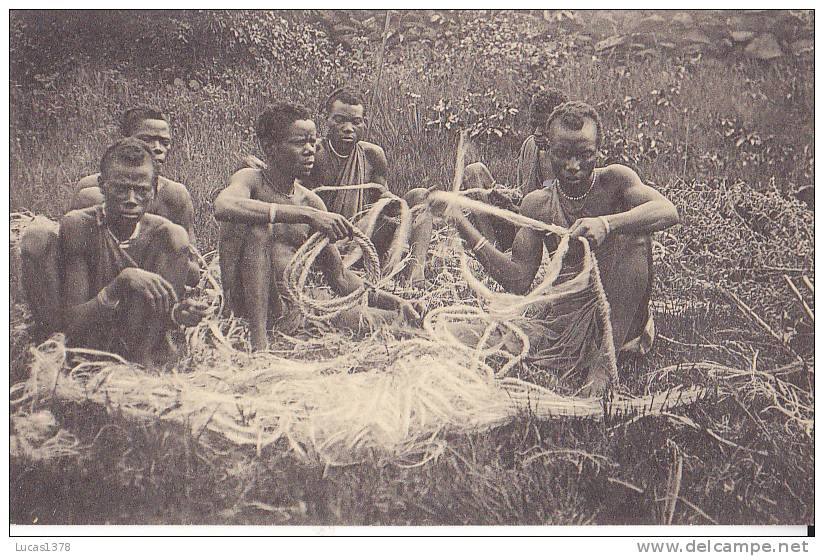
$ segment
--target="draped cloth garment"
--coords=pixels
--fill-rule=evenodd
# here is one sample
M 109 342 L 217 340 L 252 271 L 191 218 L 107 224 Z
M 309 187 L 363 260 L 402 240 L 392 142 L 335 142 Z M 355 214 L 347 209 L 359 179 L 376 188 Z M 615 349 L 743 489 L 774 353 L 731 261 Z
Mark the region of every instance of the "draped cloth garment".
M 367 192 L 361 188 L 352 190 L 332 191 L 324 191 L 319 193 L 328 210 L 342 215 L 351 221 L 355 221 L 356 217 L 360 216 L 372 201 L 366 198 Z M 350 155 L 341 169 L 334 184 L 324 184 L 341 186 L 352 185 L 360 185 L 366 183 L 366 166 L 365 151 L 360 141 L 354 147 Z M 330 157 L 334 157 L 328 138 L 323 138 L 323 148 L 329 152 Z
M 516 183 L 520 187 L 522 196 L 524 196 L 533 191 L 541 188 L 543 180 L 541 174 L 539 160 L 539 152 L 533 136 L 531 134 L 523 143 L 520 150 L 518 158 L 516 174 Z
M 654 321 L 648 309 L 652 284 L 652 261 L 651 236 L 647 234 L 624 234 L 612 233 L 595 251 L 602 283 L 610 306 L 612 327 L 615 334 L 616 351 L 631 352 L 643 355 L 650 350 L 655 334 Z M 571 227 L 578 218 L 599 216 L 587 209 L 585 203 L 580 215 L 574 213 L 570 204 L 561 197 L 557 180 L 544 183 L 549 193 L 548 211 L 552 223 L 565 227 Z

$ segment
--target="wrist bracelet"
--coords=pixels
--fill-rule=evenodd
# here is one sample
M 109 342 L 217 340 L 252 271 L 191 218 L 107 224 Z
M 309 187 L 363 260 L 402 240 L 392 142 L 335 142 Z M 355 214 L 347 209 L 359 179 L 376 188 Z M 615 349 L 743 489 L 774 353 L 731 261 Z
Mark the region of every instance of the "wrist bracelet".
M 268 222 L 274 224 L 277 212 L 277 204 L 275 203 L 270 203 L 268 213 Z
M 604 226 L 606 231 L 606 235 L 610 235 L 611 227 L 609 222 L 605 216 L 598 216 L 598 219 L 602 222 Z
M 119 305 L 120 299 L 110 293 L 109 286 L 105 286 L 97 295 L 96 298 L 101 307 L 108 310 L 115 310 Z
M 488 244 L 488 240 L 487 238 L 482 236 L 480 240 L 472 247 L 472 251 L 476 253 L 486 245 Z
M 180 303 L 176 303 L 172 308 L 170 312 L 170 319 L 172 323 L 179 327 L 183 326 L 177 319 L 175 315 L 175 311 L 179 308 L 181 304 Z

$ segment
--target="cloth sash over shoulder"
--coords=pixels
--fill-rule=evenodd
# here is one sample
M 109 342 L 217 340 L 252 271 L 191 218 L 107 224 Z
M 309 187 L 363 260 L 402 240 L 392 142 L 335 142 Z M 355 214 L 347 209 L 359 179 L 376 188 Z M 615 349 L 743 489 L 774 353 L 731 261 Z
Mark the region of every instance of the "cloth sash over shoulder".
M 328 191 L 320 194 L 328 210 L 342 215 L 351 221 L 363 212 L 367 203 L 364 190 L 360 189 L 338 191 Z M 339 173 L 334 184 L 329 184 L 342 186 L 349 185 L 358 185 L 366 183 L 366 166 L 365 151 L 360 140 L 354 147 L 344 166 Z M 323 145 L 326 150 L 331 153 L 331 149 L 328 138 L 323 138 Z
M 516 183 L 519 185 L 524 196 L 542 186 L 542 179 L 540 171 L 539 158 L 539 152 L 533 136 L 531 134 L 523 143 L 520 150 L 518 160 L 516 178 Z

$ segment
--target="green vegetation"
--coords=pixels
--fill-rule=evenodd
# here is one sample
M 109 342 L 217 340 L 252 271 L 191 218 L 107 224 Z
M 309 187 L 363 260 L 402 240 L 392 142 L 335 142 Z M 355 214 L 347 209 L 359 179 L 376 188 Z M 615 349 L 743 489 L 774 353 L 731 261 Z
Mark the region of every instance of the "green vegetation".
M 164 172 L 190 187 L 202 252 L 215 250 L 217 234 L 210 203 L 248 152 L 260 155 L 251 133 L 254 119 L 267 102 L 288 97 L 316 110 L 332 87 L 348 81 L 368 92 L 371 138 L 387 150 L 394 192 L 452 182 L 457 129 L 468 127 L 475 133 L 468 160 L 484 160 L 502 184 L 514 178 L 515 157 L 526 128 L 528 102 L 533 86 L 556 87 L 598 106 L 604 121 L 604 160 L 630 164 L 677 203 L 683 224 L 657 237 L 654 305 L 659 337 L 649 358 L 621 364 L 622 390 L 638 394 L 684 383 L 714 384 L 712 377 L 690 363 L 710 361 L 751 372 L 750 379 L 718 388 L 726 394 L 697 403 L 678 418 L 644 417 L 627 423 L 537 422 L 529 416 L 491 433 L 450 438 L 447 451 L 435 461 L 414 470 L 368 464 L 324 470 L 299 464 L 285 452 L 229 449 L 223 455 L 204 451 L 191 432 L 159 423 L 135 424 L 94 407 L 52 407 L 64 424 L 91 446 L 87 457 L 39 463 L 14 460 L 11 471 L 11 519 L 16 523 L 532 524 L 637 523 L 813 523 L 813 325 L 785 281 L 787 275 L 811 304 L 800 277 L 814 278 L 813 212 L 798 199 L 813 181 L 813 66 L 789 47 L 805 38 L 771 31 L 786 53 L 767 61 L 737 48 L 632 48 L 634 34 L 608 49 L 587 31 L 595 16 L 583 13 L 426 13 L 421 26 L 390 20 L 386 54 L 380 55 L 384 13 L 353 13 L 365 27 L 318 20 L 318 13 L 254 14 L 231 12 L 102 14 L 107 20 L 76 37 L 78 14 L 50 19 L 19 11 L 12 16 L 11 151 L 11 208 L 60 217 L 79 178 L 93 171 L 104 148 L 117 136 L 117 119 L 124 109 L 141 103 L 159 106 L 171 116 L 175 148 Z M 12 280 L 12 378 L 24 376 L 30 338 L 23 331 L 22 297 L 16 275 Z M 726 15 L 704 35 L 748 31 L 749 18 L 729 23 Z M 95 28 L 118 29 L 139 40 L 114 43 Z M 674 474 L 680 482 L 674 513 L 666 506 Z M 770 394 L 789 389 L 795 394 L 794 405 Z M 762 326 L 739 307 L 738 300 L 764 321 Z M 751 25 L 765 25 L 757 13 Z

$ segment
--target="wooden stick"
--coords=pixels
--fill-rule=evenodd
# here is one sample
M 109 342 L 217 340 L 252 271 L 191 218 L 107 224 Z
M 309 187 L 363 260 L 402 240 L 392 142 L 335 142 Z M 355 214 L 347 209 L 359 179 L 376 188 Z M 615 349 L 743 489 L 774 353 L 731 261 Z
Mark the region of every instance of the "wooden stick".
M 380 85 L 381 80 L 389 28 L 390 22 L 390 10 L 387 9 L 386 13 L 380 53 L 379 52 L 378 70 L 372 90 L 368 107 L 369 110 L 374 110 L 374 102 L 376 95 L 378 86 Z M 367 127 L 366 136 L 368 137 L 371 130 L 372 118 L 367 121 Z
M 806 287 L 808 288 L 810 292 L 814 295 L 814 287 L 812 283 L 806 275 L 803 275 L 801 278 Z
M 673 460 L 669 470 L 666 486 L 666 494 L 664 510 L 664 524 L 671 526 L 680 492 L 683 469 L 683 457 L 678 447 L 674 442 L 668 441 Z
M 803 358 L 777 333 L 733 292 L 718 288 L 721 292 L 733 300 L 740 310 L 748 316 L 770 334 L 775 339 L 790 352 L 803 364 L 806 364 Z
M 467 147 L 466 142 L 468 135 L 468 130 L 462 130 L 459 137 L 457 152 L 455 169 L 452 187 L 452 191 L 457 193 L 461 188 L 464 171 L 464 164 L 466 148 Z
M 782 276 L 799 301 L 807 314 L 814 324 L 814 313 L 806 302 L 797 288 L 790 278 L 785 274 Z
M 782 344 L 785 344 L 784 339 L 777 333 L 759 316 L 735 294 L 731 291 L 725 290 L 720 290 L 726 295 L 731 298 L 742 312 L 749 317 L 766 331 L 774 338 Z

